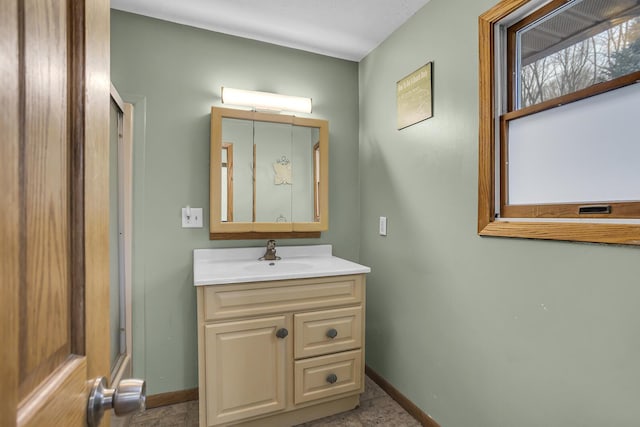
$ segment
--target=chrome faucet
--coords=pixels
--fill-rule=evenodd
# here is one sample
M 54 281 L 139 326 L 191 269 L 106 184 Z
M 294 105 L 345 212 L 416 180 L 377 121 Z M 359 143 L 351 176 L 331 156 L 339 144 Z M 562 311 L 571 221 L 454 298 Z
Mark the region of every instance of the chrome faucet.
M 282 257 L 276 256 L 276 241 L 274 240 L 268 240 L 265 254 L 260 258 L 257 260 L 280 260 L 281 258 Z

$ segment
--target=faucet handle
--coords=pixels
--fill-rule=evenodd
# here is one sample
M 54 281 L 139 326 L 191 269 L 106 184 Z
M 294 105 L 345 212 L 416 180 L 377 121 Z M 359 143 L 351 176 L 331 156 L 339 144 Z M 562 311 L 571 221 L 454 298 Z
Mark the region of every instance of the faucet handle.
M 276 256 L 276 241 L 272 239 L 271 239 L 267 241 L 266 251 L 264 255 L 258 260 L 277 260 L 281 259 L 280 257 Z

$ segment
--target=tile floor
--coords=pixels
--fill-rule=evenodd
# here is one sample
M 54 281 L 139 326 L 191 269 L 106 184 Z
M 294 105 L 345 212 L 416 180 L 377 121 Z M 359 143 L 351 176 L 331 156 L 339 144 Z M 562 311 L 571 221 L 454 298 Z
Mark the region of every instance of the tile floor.
M 359 408 L 344 413 L 302 424 L 297 427 L 366 427 L 373 426 L 396 427 L 419 427 L 420 423 L 411 416 L 392 399 L 376 384 L 366 376 L 365 391 L 361 396 L 361 402 Z M 177 426 L 198 427 L 198 401 L 193 401 L 151 409 L 132 417 L 130 427 L 170 427 Z

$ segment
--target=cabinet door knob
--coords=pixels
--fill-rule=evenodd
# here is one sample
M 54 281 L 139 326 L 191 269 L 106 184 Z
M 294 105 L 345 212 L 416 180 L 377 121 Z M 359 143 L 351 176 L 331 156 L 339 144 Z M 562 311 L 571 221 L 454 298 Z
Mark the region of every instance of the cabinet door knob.
M 333 383 L 337 382 L 337 375 L 333 374 L 331 374 L 327 376 L 326 381 L 331 384 L 335 384 Z
M 326 334 L 327 337 L 332 339 L 336 337 L 338 334 L 337 330 L 333 328 L 332 328 L 328 330 Z
M 282 339 L 288 336 L 288 330 L 285 328 L 281 328 L 277 330 L 276 335 L 278 338 Z

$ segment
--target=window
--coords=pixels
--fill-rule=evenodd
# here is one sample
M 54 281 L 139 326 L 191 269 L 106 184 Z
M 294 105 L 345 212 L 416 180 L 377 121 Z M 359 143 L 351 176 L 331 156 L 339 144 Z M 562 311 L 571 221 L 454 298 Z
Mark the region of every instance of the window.
M 640 139 L 637 123 L 640 109 L 640 67 L 640 0 L 558 0 L 550 1 L 504 0 L 480 17 L 480 132 L 479 205 L 478 228 L 480 234 L 519 237 L 634 244 L 640 244 Z

